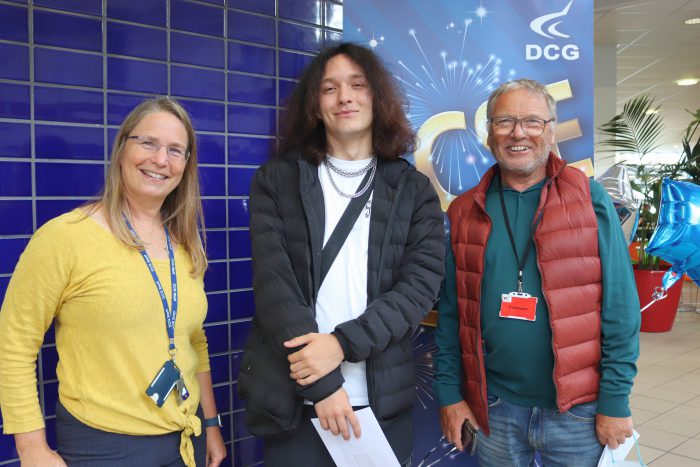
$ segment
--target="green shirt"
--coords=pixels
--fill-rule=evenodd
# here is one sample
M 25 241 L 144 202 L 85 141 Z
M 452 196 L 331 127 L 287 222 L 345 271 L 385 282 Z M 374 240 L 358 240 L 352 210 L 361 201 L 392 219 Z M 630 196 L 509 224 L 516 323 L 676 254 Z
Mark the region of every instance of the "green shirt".
M 481 303 L 481 325 L 484 344 L 485 368 L 488 390 L 507 401 L 523 406 L 556 407 L 556 391 L 552 377 L 553 365 L 552 336 L 547 305 L 542 293 L 541 278 L 536 260 L 536 248 L 531 235 L 531 225 L 539 202 L 543 181 L 521 192 L 503 186 L 503 194 L 519 257 L 521 260 L 527 243 L 531 241 L 531 249 L 523 270 L 523 291 L 538 298 L 535 322 L 498 317 L 502 294 L 516 291 L 518 265 L 506 230 L 498 192 L 497 178 L 494 179 L 486 193 L 486 210 L 493 223 L 486 250 Z M 622 417 L 630 415 L 628 400 L 636 370 L 640 308 L 627 248 L 615 209 L 605 190 L 591 179 L 591 197 L 598 224 L 599 253 L 601 260 L 603 288 L 601 318 L 601 375 L 598 406 L 598 412 L 609 416 Z M 441 406 L 449 405 L 462 400 L 462 386 L 455 262 L 450 244 L 446 257 L 446 276 L 439 304 L 438 327 L 434 336 L 438 350 L 434 355 L 435 380 L 434 389 Z

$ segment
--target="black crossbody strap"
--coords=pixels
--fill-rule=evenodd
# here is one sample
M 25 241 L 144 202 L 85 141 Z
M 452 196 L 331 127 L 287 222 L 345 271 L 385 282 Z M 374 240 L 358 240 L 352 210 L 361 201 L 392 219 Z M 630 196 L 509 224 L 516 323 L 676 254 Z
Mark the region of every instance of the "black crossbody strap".
M 362 195 L 351 200 L 322 250 L 320 279 L 319 288 L 343 245 L 370 196 L 374 186 L 370 186 Z M 369 170 L 360 184 L 357 191 L 361 190 L 365 186 L 373 170 Z M 374 184 L 374 178 L 371 183 Z

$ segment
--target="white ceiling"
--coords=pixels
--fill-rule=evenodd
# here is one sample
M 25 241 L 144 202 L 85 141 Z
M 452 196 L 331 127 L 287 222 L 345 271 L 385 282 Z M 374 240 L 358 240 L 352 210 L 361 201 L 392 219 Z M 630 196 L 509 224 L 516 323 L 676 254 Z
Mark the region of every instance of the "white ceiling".
M 680 136 L 690 120 L 690 115 L 684 109 L 694 111 L 700 107 L 700 84 L 693 86 L 678 86 L 674 80 L 686 77 L 700 78 L 700 25 L 687 25 L 682 22 L 690 17 L 700 17 L 700 0 L 660 0 L 656 1 L 630 0 L 595 0 L 595 45 L 617 45 L 617 107 L 619 112 L 627 100 L 642 93 L 647 93 L 656 97 L 655 103 L 661 104 L 660 111 L 666 124 L 661 152 L 678 154 Z

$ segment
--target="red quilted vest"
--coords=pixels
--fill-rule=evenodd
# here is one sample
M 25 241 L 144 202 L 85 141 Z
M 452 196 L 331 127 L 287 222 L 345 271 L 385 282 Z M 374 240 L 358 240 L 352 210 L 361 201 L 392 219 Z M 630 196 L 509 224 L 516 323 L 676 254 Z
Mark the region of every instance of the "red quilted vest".
M 542 276 L 543 293 L 549 310 L 553 338 L 554 366 L 553 377 L 557 394 L 557 407 L 562 413 L 574 405 L 598 400 L 601 318 L 601 268 L 598 250 L 597 221 L 591 200 L 589 180 L 583 172 L 569 166 L 556 155 L 551 153 L 547 165 L 547 181 L 543 187 L 537 212 L 544 210 L 542 218 L 534 236 L 538 266 Z M 486 379 L 484 367 L 480 318 L 481 281 L 483 275 L 485 251 L 491 228 L 491 221 L 485 210 L 486 191 L 497 170 L 494 165 L 484 176 L 478 185 L 453 201 L 448 210 L 451 226 L 451 240 L 456 263 L 457 292 L 463 367 L 465 376 L 464 387 L 465 398 L 482 429 L 489 435 Z

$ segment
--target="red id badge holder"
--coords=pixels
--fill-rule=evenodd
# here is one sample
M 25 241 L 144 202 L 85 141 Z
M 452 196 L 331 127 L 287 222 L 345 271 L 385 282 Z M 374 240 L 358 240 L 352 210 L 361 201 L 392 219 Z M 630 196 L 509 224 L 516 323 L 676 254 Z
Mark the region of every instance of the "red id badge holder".
M 510 292 L 512 293 L 502 294 L 501 306 L 500 309 L 499 316 L 503 318 L 518 319 L 530 321 L 535 321 L 536 313 L 537 297 L 533 297 L 528 293 Z

